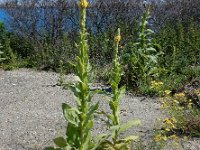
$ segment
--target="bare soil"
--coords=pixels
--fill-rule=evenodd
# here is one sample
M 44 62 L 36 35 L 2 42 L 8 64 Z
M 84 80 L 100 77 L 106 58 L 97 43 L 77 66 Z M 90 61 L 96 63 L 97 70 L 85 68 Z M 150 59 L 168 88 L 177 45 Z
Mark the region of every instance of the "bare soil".
M 8 71 L 0 70 L 0 150 L 41 150 L 48 146 L 52 146 L 53 144 L 52 139 L 65 134 L 66 123 L 62 114 L 61 104 L 65 102 L 74 106 L 74 98 L 72 93 L 68 90 L 64 90 L 59 86 L 57 86 L 58 74 L 51 72 L 41 72 L 28 69 L 18 69 L 20 70 Z M 156 119 L 164 117 L 160 110 L 158 101 L 154 99 L 142 97 L 136 97 L 129 95 L 124 95 L 120 103 L 121 111 L 121 121 L 124 122 L 134 118 L 140 119 L 142 123 L 140 127 L 133 127 L 123 134 L 134 134 L 139 135 L 142 141 L 153 139 L 152 138 L 154 128 L 159 128 L 156 123 Z M 95 126 L 92 133 L 95 135 L 106 131 L 106 126 L 102 122 L 100 117 L 95 118 Z M 109 107 L 102 95 L 95 95 L 92 101 L 100 101 L 100 109 L 107 111 L 109 111 Z M 200 150 L 199 142 L 189 141 L 185 146 L 184 150 L 192 147 L 193 147 L 193 150 Z M 73 81 L 73 75 L 66 76 L 66 80 Z M 190 143 L 189 148 L 187 148 Z

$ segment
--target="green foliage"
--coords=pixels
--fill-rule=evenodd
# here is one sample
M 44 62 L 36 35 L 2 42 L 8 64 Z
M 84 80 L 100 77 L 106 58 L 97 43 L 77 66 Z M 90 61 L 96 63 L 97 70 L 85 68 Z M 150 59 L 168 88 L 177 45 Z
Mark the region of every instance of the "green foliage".
M 198 24 L 196 24 L 191 20 L 189 24 L 185 25 L 184 23 L 180 21 L 174 24 L 170 23 L 170 22 L 166 24 L 165 25 L 164 27 L 160 29 L 156 36 L 156 41 L 161 45 L 162 49 L 164 55 L 163 56 L 159 58 L 159 64 L 165 67 L 172 74 L 178 74 L 182 73 L 180 68 L 192 66 L 197 66 L 200 58 L 200 47 L 199 43 L 200 39 L 200 32 Z
M 6 31 L 3 23 L 0 23 L 0 35 L 1 51 L 3 52 L 2 55 L 3 59 L 4 57 L 4 61 L 2 62 L 9 64 L 14 67 L 16 64 L 16 56 L 13 51 L 11 47 L 10 46 L 10 39 L 7 32 Z
M 1 50 L 0 52 L 0 62 L 4 60 L 6 59 L 2 57 L 3 52 Z M 0 46 L 0 50 L 2 48 L 1 44 Z
M 162 98 L 162 103 L 161 107 L 163 111 L 167 114 L 168 114 L 168 117 L 163 120 L 162 123 L 162 130 L 158 131 L 155 137 L 156 142 L 157 141 L 162 141 L 164 136 L 166 141 L 168 139 L 178 140 L 178 137 L 186 136 L 193 137 L 199 137 L 200 135 L 200 118 L 199 103 L 199 89 L 195 89 L 191 90 L 191 88 L 188 92 L 184 91 L 183 92 L 175 93 L 174 95 L 170 94 L 170 91 L 165 91 L 165 97 Z
M 134 86 L 135 83 L 138 87 L 139 86 L 143 84 L 147 84 L 150 77 L 152 77 L 157 76 L 158 66 L 158 57 L 161 53 L 158 52 L 156 48 L 160 47 L 154 42 L 152 35 L 154 32 L 151 30 L 147 28 L 149 15 L 150 14 L 149 7 L 145 10 L 140 23 L 140 27 L 138 40 L 137 42 L 133 44 L 131 51 L 125 53 L 122 58 L 123 62 L 126 67 L 125 72 L 126 84 L 127 84 L 129 88 Z

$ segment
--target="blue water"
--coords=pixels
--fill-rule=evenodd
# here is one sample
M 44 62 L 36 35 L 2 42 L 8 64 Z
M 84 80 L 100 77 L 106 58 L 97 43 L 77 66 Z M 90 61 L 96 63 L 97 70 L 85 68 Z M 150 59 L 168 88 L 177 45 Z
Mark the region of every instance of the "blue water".
M 0 9 L 0 21 L 3 22 L 7 21 L 9 17 L 3 9 Z
M 9 15 L 4 11 L 6 10 L 0 9 L 0 22 L 3 22 L 6 28 L 9 29 L 9 24 L 8 23 L 9 19 Z

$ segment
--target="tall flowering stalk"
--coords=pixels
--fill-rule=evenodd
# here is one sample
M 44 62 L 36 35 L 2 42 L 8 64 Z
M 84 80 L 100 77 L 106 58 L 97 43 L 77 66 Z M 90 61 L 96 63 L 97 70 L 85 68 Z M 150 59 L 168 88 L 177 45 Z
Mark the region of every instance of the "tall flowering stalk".
M 141 123 L 140 122 L 139 120 L 133 120 L 126 122 L 128 123 L 121 124 L 120 121 L 120 111 L 119 104 L 121 96 L 124 92 L 124 87 L 119 88 L 118 86 L 121 79 L 121 75 L 122 71 L 121 66 L 119 62 L 118 51 L 119 47 L 119 43 L 121 39 L 120 30 L 119 28 L 116 37 L 115 35 L 114 42 L 114 55 L 112 67 L 110 82 L 111 87 L 112 91 L 112 95 L 110 100 L 109 101 L 109 105 L 111 110 L 111 114 L 107 114 L 104 112 L 101 113 L 105 115 L 106 115 L 108 119 L 108 127 L 111 131 L 111 133 L 110 135 L 112 139 L 112 141 L 106 140 L 102 143 L 98 150 L 109 150 L 107 149 L 118 150 L 122 149 L 125 150 L 130 150 L 130 142 L 133 140 L 137 139 L 137 136 L 129 136 L 125 138 L 121 139 L 119 139 L 119 134 L 124 131 L 133 126 L 133 125 L 137 125 Z
M 74 94 L 76 98 L 76 107 L 72 107 L 69 105 L 65 103 L 62 104 L 63 113 L 65 118 L 68 123 L 67 125 L 66 138 L 60 137 L 54 139 L 54 143 L 59 147 L 59 150 L 88 150 L 95 149 L 95 147 L 97 147 L 99 142 L 94 143 L 92 139 L 91 130 L 93 126 L 93 117 L 95 112 L 98 108 L 98 103 L 97 103 L 93 105 L 92 106 L 90 102 L 95 92 L 89 90 L 87 75 L 88 69 L 88 46 L 86 38 L 86 29 L 85 25 L 86 19 L 86 10 L 88 6 L 88 1 L 86 0 L 80 0 L 78 4 L 79 5 L 80 25 L 80 36 L 79 43 L 77 47 L 79 51 L 78 55 L 76 59 L 76 63 L 74 64 L 76 71 L 76 83 L 68 86 Z M 50 147 L 45 150 L 55 150 L 54 148 Z

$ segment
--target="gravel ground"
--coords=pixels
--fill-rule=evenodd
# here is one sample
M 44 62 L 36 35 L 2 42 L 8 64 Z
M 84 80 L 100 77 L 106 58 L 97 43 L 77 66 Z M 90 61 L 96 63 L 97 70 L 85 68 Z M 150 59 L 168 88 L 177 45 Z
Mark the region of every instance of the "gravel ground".
M 74 105 L 73 94 L 67 90 L 62 90 L 62 88 L 56 85 L 59 76 L 55 73 L 49 72 L 40 72 L 27 69 L 20 69 L 13 71 L 6 71 L 0 70 L 0 150 L 41 150 L 46 146 L 52 145 L 52 139 L 58 136 L 65 134 L 65 130 L 66 124 L 62 114 L 61 105 L 64 102 Z M 139 134 L 143 142 L 151 138 L 156 122 L 156 119 L 163 117 L 163 116 L 159 109 L 159 105 L 155 99 L 144 98 L 140 97 L 135 97 L 125 94 L 120 103 L 121 111 L 121 119 L 123 123 L 133 118 L 137 118 L 141 120 L 142 124 L 141 126 L 132 128 L 124 134 Z M 93 132 L 95 135 L 104 131 L 105 131 L 105 127 L 100 120 L 100 118 L 96 118 L 95 122 L 96 122 Z M 107 103 L 102 99 L 106 99 L 100 95 L 95 95 L 94 101 L 100 100 L 100 108 L 106 111 L 109 111 Z M 198 143 L 190 144 L 194 147 L 193 150 L 200 150 Z M 69 75 L 65 78 L 71 82 L 73 77 Z M 190 141 L 190 143 L 194 141 Z

